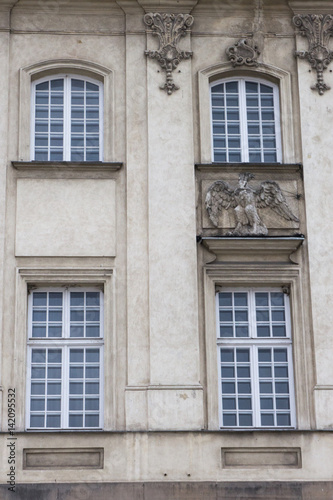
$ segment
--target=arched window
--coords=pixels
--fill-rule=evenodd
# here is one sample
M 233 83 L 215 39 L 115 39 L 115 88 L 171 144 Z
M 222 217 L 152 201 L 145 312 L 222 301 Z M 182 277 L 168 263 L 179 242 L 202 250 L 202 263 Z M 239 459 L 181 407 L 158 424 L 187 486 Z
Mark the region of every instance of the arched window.
M 39 161 L 102 161 L 102 145 L 103 135 L 102 131 L 103 115 L 103 86 L 101 82 L 77 75 L 56 75 L 51 77 L 47 77 L 33 82 L 32 89 L 32 160 Z
M 213 162 L 249 162 L 253 163 L 266 162 L 281 162 L 281 144 L 279 102 L 279 94 L 278 87 L 270 82 L 263 80 L 244 77 L 245 78 L 230 78 L 212 82 L 211 87 L 211 113 Z

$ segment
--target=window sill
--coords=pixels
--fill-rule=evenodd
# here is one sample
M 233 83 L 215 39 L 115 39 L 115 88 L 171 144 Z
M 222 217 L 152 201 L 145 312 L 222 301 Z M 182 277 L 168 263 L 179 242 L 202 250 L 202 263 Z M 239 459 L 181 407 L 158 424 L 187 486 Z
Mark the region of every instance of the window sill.
M 68 162 L 70 161 L 56 162 L 18 161 L 12 161 L 13 168 L 19 171 L 23 171 L 30 172 L 28 171 L 69 172 L 115 172 L 121 169 L 124 163 L 120 162 Z
M 213 172 L 217 170 L 225 170 L 229 171 L 232 167 L 242 172 L 248 172 L 249 168 L 258 169 L 262 169 L 266 172 L 272 171 L 273 172 L 288 172 L 286 171 L 295 172 L 302 172 L 302 164 L 298 163 L 257 163 L 246 162 L 236 163 L 231 163 L 225 162 L 221 163 L 217 162 L 213 162 L 209 163 L 199 163 L 195 164 L 195 169 L 204 172 Z
M 210 237 L 198 237 L 198 242 L 203 244 L 210 252 L 216 255 L 216 261 L 242 261 L 261 262 L 264 260 L 276 262 L 286 262 L 297 263 L 291 258 L 292 254 L 298 250 L 304 241 L 305 237 L 301 235 L 287 236 L 283 237 L 277 236 L 259 236 L 255 237 L 251 236 L 237 237 L 230 236 Z

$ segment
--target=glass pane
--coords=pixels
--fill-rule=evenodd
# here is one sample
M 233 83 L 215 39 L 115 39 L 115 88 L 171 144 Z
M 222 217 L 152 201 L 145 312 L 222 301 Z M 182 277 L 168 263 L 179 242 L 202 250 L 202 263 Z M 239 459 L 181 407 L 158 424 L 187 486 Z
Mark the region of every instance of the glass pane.
M 87 398 L 85 401 L 85 410 L 99 410 L 99 398 Z
M 78 366 L 80 367 L 75 366 L 71 366 L 70 369 L 70 378 L 83 378 L 83 366 Z
M 239 417 L 239 425 L 242 426 L 252 426 L 252 415 L 250 414 L 240 414 Z
M 271 350 L 269 349 L 260 349 L 258 350 L 259 362 L 270 362 L 271 360 Z
M 72 338 L 79 337 L 84 337 L 84 327 L 82 326 L 71 325 L 70 328 L 70 337 L 74 337 Z
M 61 322 L 62 320 L 62 310 L 49 310 L 49 318 L 48 318 L 50 322 Z
M 83 383 L 81 382 L 70 382 L 69 387 L 70 385 L 70 394 L 83 394 Z
M 82 80 L 76 79 L 72 79 L 71 82 L 71 87 L 72 91 L 84 91 L 84 81 Z
M 229 82 L 227 83 L 226 84 L 226 93 L 238 93 L 238 82 Z
M 247 293 L 243 293 L 237 292 L 238 293 L 234 293 L 234 303 L 235 307 L 247 306 Z
M 222 397 L 222 403 L 223 409 L 227 410 L 232 409 L 230 410 L 236 409 L 236 399 L 234 398 L 228 398 L 224 397 L 223 399 Z
M 252 403 L 251 398 L 238 398 L 238 406 L 240 410 L 247 410 L 252 409 Z
M 86 414 L 85 419 L 85 426 L 88 427 L 98 427 L 99 425 L 99 415 L 92 415 Z
M 273 387 L 272 388 L 272 383 L 268 382 L 260 382 L 260 392 L 261 394 L 270 393 L 271 395 L 272 391 Z
M 43 399 L 36 399 L 32 398 L 31 401 L 30 407 L 31 411 L 44 411 L 45 409 L 45 400 Z
M 46 320 L 46 310 L 40 310 L 37 309 L 33 310 L 32 320 L 35 322 L 45 322 Z
M 252 93 L 257 93 L 258 91 L 258 84 L 254 82 L 246 82 L 246 92 L 247 94 Z
M 233 315 L 232 310 L 220 310 L 220 321 L 228 322 L 232 322 L 233 320 Z
M 260 84 L 260 92 L 262 93 L 269 94 L 273 94 L 273 88 L 269 86 L 264 84 Z
M 44 415 L 31 415 L 30 418 L 30 427 L 44 427 Z
M 32 352 L 32 363 L 45 363 L 46 359 L 46 350 L 44 349 L 33 349 Z
M 237 361 L 238 362 L 248 362 L 250 361 L 249 354 L 249 350 L 247 349 L 237 349 L 236 353 Z
M 226 162 L 227 158 L 226 153 L 224 152 L 214 152 L 214 162 Z
M 99 383 L 97 382 L 86 382 L 85 387 L 86 394 L 99 394 Z
M 83 410 L 83 399 L 81 398 L 70 398 L 69 401 L 69 410 L 72 411 L 78 411 Z
M 269 304 L 268 299 L 269 295 L 268 293 L 260 292 L 256 292 L 255 295 L 256 306 L 268 306 Z
M 59 399 L 48 399 L 47 402 L 47 410 L 50 411 L 61 411 L 61 400 Z
M 232 293 L 219 293 L 219 305 L 222 307 L 228 307 L 232 306 Z
M 86 349 L 86 362 L 90 363 L 91 362 L 99 362 L 99 349 Z
M 269 320 L 269 310 L 261 310 L 257 309 L 256 312 L 256 318 L 257 322 L 268 322 Z
M 231 326 L 220 326 L 220 337 L 233 337 L 233 327 Z
M 275 392 L 278 394 L 288 394 L 289 392 L 289 383 L 287 382 L 275 382 Z
M 221 370 L 221 374 L 222 378 L 234 378 L 235 376 L 235 372 L 234 367 L 228 366 L 222 366 Z
M 287 362 L 287 349 L 274 349 L 274 361 L 277 362 Z
M 44 395 L 45 393 L 45 383 L 37 382 L 32 382 L 31 385 L 31 394 L 34 395 Z
M 62 355 L 62 353 L 60 349 L 49 349 L 48 352 L 48 362 L 51 363 L 61 363 Z
M 47 296 L 46 292 L 34 292 L 33 295 L 33 306 L 46 306 L 47 302 Z
M 83 427 L 83 415 L 70 414 L 69 417 L 69 427 Z
M 259 377 L 262 378 L 271 378 L 272 376 L 272 370 L 270 366 L 259 366 Z
M 273 324 L 273 337 L 286 337 L 286 329 L 284 325 L 274 326 Z
M 211 91 L 213 93 L 223 93 L 224 91 L 224 84 L 217 84 L 219 85 L 212 86 Z
M 83 361 L 83 349 L 70 349 L 70 362 L 73 363 L 78 363 L 76 362 L 82 363 Z
M 261 425 L 264 426 L 274 426 L 274 414 L 261 414 Z
M 235 313 L 235 321 L 240 322 L 247 322 L 248 320 L 248 314 L 247 310 L 236 310 Z
M 225 394 L 235 394 L 235 383 L 229 382 L 223 382 L 222 385 L 222 393 Z
M 238 366 L 237 369 L 237 374 L 238 378 L 250 378 L 250 367 L 248 366 L 242 367 L 244 366 Z
M 45 368 L 43 367 L 32 367 L 31 374 L 31 378 L 38 379 L 44 379 L 45 377 Z
M 221 349 L 221 362 L 227 363 L 234 362 L 234 353 L 233 349 Z
M 58 338 L 62 336 L 62 330 L 61 326 L 51 326 L 51 324 L 48 328 L 48 336 L 52 338 L 57 337 L 59 337 Z
M 86 82 L 86 90 L 89 91 L 99 92 L 99 88 L 98 85 L 88 82 Z
M 70 305 L 73 306 L 83 306 L 84 304 L 84 292 L 71 292 L 70 295 Z
M 290 426 L 291 424 L 290 414 L 289 413 L 281 414 L 278 413 L 277 416 L 277 425 L 280 426 Z
M 273 409 L 273 398 L 260 398 L 260 407 L 262 410 L 269 409 Z
M 83 322 L 84 320 L 84 310 L 81 310 L 71 309 L 70 314 L 70 321 L 73 322 L 77 321 L 79 322 Z
M 86 292 L 86 305 L 89 306 L 99 306 L 100 304 L 100 293 L 98 292 Z
M 236 326 L 236 337 L 249 337 L 249 335 L 248 326 Z
M 236 414 L 230 414 L 224 413 L 223 416 L 223 425 L 226 426 L 236 426 L 237 424 Z
M 48 369 L 48 378 L 51 379 L 61 379 L 61 367 L 55 367 L 49 366 Z
M 99 337 L 100 335 L 100 331 L 99 326 L 91 326 L 87 325 L 86 328 L 86 337 Z
M 46 337 L 46 327 L 42 326 L 39 326 L 33 325 L 32 330 L 32 337 L 40 337 L 38 338 Z
M 270 328 L 267 324 L 266 326 L 257 326 L 257 336 L 260 337 L 269 337 L 270 335 Z
M 282 293 L 273 293 L 272 291 L 271 296 L 271 305 L 274 306 L 283 306 L 284 304 L 284 294 Z
M 86 369 L 86 378 L 94 379 L 98 379 L 99 377 L 99 368 L 97 365 L 96 367 L 94 366 L 91 367 L 87 366 Z
M 277 399 L 276 397 L 276 408 L 279 409 L 290 409 L 290 404 L 289 397 L 285 397 L 285 398 L 278 397 Z
M 47 394 L 50 395 L 60 395 L 61 393 L 61 383 L 56 383 L 48 382 L 47 387 Z
M 251 392 L 251 383 L 249 382 L 238 382 L 238 393 L 241 394 L 250 394 Z
M 98 322 L 100 318 L 99 311 L 100 310 L 86 310 L 86 321 L 91 322 Z

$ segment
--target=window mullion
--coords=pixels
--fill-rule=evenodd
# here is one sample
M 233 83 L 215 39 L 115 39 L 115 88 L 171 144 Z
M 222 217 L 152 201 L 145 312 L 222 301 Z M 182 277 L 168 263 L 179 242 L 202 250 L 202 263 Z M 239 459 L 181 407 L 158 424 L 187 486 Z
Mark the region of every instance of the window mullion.
M 71 161 L 71 153 L 70 155 L 71 147 L 70 148 L 71 140 L 71 79 L 67 74 L 64 78 L 64 103 L 63 118 L 64 126 L 63 130 L 64 136 L 64 146 L 63 157 L 64 161 Z
M 242 162 L 249 162 L 248 134 L 247 125 L 247 116 L 246 93 L 246 88 L 244 79 L 239 79 L 239 93 L 240 115 L 240 120 L 241 142 L 241 146 Z
M 254 427 L 260 427 L 260 388 L 259 384 L 258 363 L 258 346 L 254 345 L 251 348 L 251 353 L 252 358 L 251 360 L 252 378 L 253 384 L 252 391 L 253 397 L 252 395 L 253 403 L 253 423 Z

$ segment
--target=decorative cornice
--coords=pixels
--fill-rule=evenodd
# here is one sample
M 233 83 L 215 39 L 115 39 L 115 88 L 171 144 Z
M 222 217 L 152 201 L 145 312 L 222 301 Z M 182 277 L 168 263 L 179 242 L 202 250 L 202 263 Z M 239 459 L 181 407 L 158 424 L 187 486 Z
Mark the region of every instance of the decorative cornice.
M 325 91 L 331 88 L 323 82 L 323 71 L 326 69 L 333 58 L 333 52 L 329 50 L 328 45 L 330 37 L 333 35 L 333 16 L 329 14 L 306 14 L 304 15 L 298 15 L 294 16 L 293 21 L 296 27 L 300 28 L 300 34 L 307 37 L 309 45 L 309 51 L 296 51 L 294 54 L 302 59 L 307 59 L 313 69 L 315 69 L 317 73 L 317 81 L 316 85 L 311 86 L 311 89 L 318 91 L 319 95 L 323 95 Z
M 173 82 L 172 71 L 177 68 L 181 60 L 188 59 L 192 56 L 192 52 L 180 51 L 178 47 L 178 43 L 181 37 L 186 35 L 187 30 L 191 27 L 194 21 L 194 17 L 188 14 L 151 13 L 147 13 L 144 17 L 145 24 L 152 29 L 153 35 L 158 35 L 160 44 L 158 51 L 144 51 L 147 56 L 158 61 L 161 67 L 166 73 L 166 83 L 160 88 L 166 91 L 170 95 L 175 90 L 180 88 Z
M 250 66 L 258 66 L 258 62 L 257 59 L 260 54 L 260 52 L 257 45 L 255 45 L 253 40 L 248 38 L 243 38 L 234 44 L 226 49 L 226 53 L 230 62 L 231 62 L 234 67 L 243 65 Z

